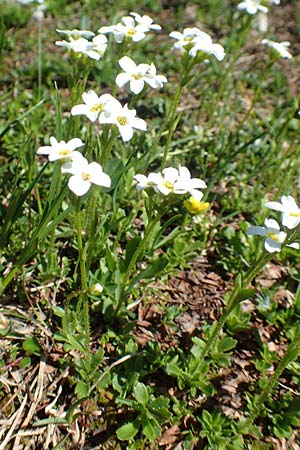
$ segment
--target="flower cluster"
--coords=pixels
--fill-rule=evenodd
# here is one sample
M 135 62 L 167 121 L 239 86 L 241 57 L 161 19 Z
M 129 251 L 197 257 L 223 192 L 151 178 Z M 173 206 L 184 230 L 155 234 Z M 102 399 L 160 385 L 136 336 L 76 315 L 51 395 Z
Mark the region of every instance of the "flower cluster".
M 112 124 L 117 126 L 122 138 L 124 142 L 129 141 L 133 135 L 133 129 L 137 129 L 146 131 L 147 125 L 143 119 L 136 117 L 136 110 L 128 108 L 127 104 L 124 106 L 115 98 L 109 94 L 105 94 L 99 97 L 93 90 L 83 93 L 82 97 L 84 102 L 85 103 L 74 106 L 71 110 L 71 115 L 85 115 L 93 122 L 99 119 L 100 124 Z
M 147 32 L 154 30 L 159 30 L 161 29 L 160 25 L 153 23 L 153 19 L 146 15 L 141 16 L 138 14 L 130 11 L 130 16 L 126 16 L 122 17 L 120 22 L 115 25 L 109 26 L 104 26 L 99 29 L 98 32 L 104 34 L 108 34 L 112 33 L 116 42 L 119 43 L 123 42 L 123 40 L 131 40 L 135 42 L 140 41 L 145 38 Z
M 42 146 L 37 150 L 37 154 L 42 155 L 48 155 L 49 161 L 61 160 L 62 165 L 61 167 L 62 173 L 70 173 L 71 177 L 69 178 L 68 185 L 71 191 L 75 193 L 77 196 L 81 196 L 88 192 L 92 184 L 105 187 L 111 187 L 111 180 L 109 176 L 103 172 L 101 165 L 95 162 L 89 163 L 85 157 L 80 152 L 75 150 L 75 149 L 83 146 L 84 144 L 80 139 L 74 138 L 67 142 L 63 141 L 58 142 L 55 137 L 50 137 L 50 146 Z
M 268 8 L 261 3 L 261 0 L 245 0 L 238 4 L 237 8 L 240 10 L 245 10 L 248 14 L 253 15 L 259 12 L 267 13 L 268 12 Z
M 199 189 L 206 188 L 206 184 L 203 180 L 191 177 L 190 171 L 185 167 L 181 166 L 177 169 L 170 167 L 166 168 L 160 173 L 151 172 L 148 176 L 138 174 L 134 177 L 137 182 L 136 186 L 138 191 L 150 188 L 154 189 L 155 192 L 160 193 L 166 196 L 172 193 L 180 195 L 188 193 L 197 201 L 201 200 L 204 194 Z
M 273 219 L 265 219 L 265 227 L 259 226 L 251 226 L 247 231 L 247 235 L 258 235 L 266 237 L 264 246 L 267 251 L 271 253 L 280 251 L 282 246 L 287 240 L 288 233 L 281 230 L 277 221 Z M 294 229 L 300 224 L 300 209 L 292 196 L 281 196 L 281 202 L 267 202 L 265 206 L 270 209 L 282 212 L 282 225 L 290 230 Z M 299 243 L 290 243 L 292 244 L 287 244 L 287 246 L 299 249 Z
M 253 15 L 254 15 L 260 12 L 265 14 L 269 11 L 267 6 L 274 4 L 274 5 L 278 5 L 280 4 L 280 0 L 245 0 L 238 4 L 237 8 L 240 10 L 245 10 L 248 14 Z
M 274 51 L 277 57 L 281 57 L 283 58 L 290 59 L 292 58 L 292 54 L 288 51 L 289 45 L 290 47 L 290 42 L 286 41 L 280 42 L 276 42 L 271 40 L 265 39 L 264 38 L 261 42 L 269 47 Z
M 130 85 L 130 89 L 134 94 L 138 94 L 143 90 L 145 82 L 146 83 L 153 88 L 160 88 L 164 85 L 162 84 L 167 82 L 167 78 L 165 76 L 156 74 L 156 68 L 154 64 L 142 64 L 136 65 L 132 59 L 127 56 L 123 56 L 119 61 L 119 65 L 125 71 L 117 75 L 116 79 L 116 83 L 118 87 L 123 88 L 129 81 Z
M 177 40 L 173 46 L 176 49 L 178 49 L 182 52 L 187 51 L 191 57 L 195 57 L 199 54 L 209 55 L 213 55 L 219 61 L 223 60 L 225 56 L 225 52 L 223 46 L 219 44 L 213 43 L 211 37 L 206 33 L 195 27 L 193 28 L 187 28 L 183 30 L 183 34 L 177 31 L 170 32 L 169 36 Z
M 64 47 L 71 51 L 80 56 L 85 55 L 94 60 L 99 60 L 104 54 L 106 50 L 107 44 L 107 40 L 106 36 L 100 34 L 96 36 L 94 35 L 96 34 L 88 30 L 80 30 L 76 29 L 70 30 L 61 30 L 57 29 L 56 31 L 60 33 L 64 34 L 69 37 L 69 41 L 64 40 L 55 42 L 56 46 Z M 90 37 L 93 41 L 89 41 Z

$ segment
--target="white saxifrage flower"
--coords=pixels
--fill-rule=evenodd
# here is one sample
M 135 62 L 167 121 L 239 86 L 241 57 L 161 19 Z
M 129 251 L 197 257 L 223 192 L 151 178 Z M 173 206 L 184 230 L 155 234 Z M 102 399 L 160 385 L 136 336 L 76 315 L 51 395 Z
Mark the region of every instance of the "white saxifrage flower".
M 193 28 L 187 28 L 183 30 L 183 33 L 176 31 L 170 33 L 169 36 L 177 40 L 173 46 L 176 49 L 183 51 L 188 51 L 191 57 L 196 57 L 197 53 L 200 52 L 210 55 L 211 54 L 216 57 L 219 61 L 223 60 L 225 55 L 224 49 L 222 45 L 213 43 L 211 37 L 206 33 L 195 27 Z
M 156 68 L 154 64 L 152 62 L 148 71 L 145 76 L 145 80 L 147 84 L 151 86 L 153 88 L 161 88 L 163 87 L 163 83 L 165 83 L 167 82 L 167 78 L 163 75 L 157 75 L 156 72 Z
M 117 86 L 121 88 L 125 86 L 130 81 L 130 90 L 135 94 L 139 94 L 142 90 L 144 86 L 145 78 L 146 74 L 151 67 L 147 64 L 142 64 L 136 65 L 132 59 L 127 56 L 123 56 L 119 61 L 119 66 L 125 71 L 119 74 L 118 74 L 116 78 L 116 82 Z
M 56 41 L 55 43 L 57 46 L 64 47 L 80 55 L 85 55 L 92 59 L 97 60 L 99 60 L 101 56 L 100 55 L 94 48 L 95 48 L 93 42 L 91 42 L 84 38 L 80 37 L 77 39 L 70 38 L 70 42 L 64 41 Z
M 266 219 L 264 223 L 265 223 L 265 227 L 259 226 L 251 226 L 247 231 L 247 235 L 257 235 L 266 237 L 264 244 L 265 249 L 270 253 L 276 252 L 280 252 L 281 246 L 284 242 L 286 238 L 287 234 L 280 230 L 279 224 L 273 219 Z
M 125 16 L 121 18 L 121 22 L 115 25 L 109 26 L 104 26 L 99 29 L 98 32 L 103 34 L 107 34 L 112 33 L 116 42 L 119 43 L 123 42 L 124 38 L 127 38 L 132 40 L 135 42 L 141 41 L 145 37 L 145 33 L 150 30 L 144 25 L 140 25 L 136 23 L 133 17 Z
M 51 136 L 50 139 L 50 146 L 43 146 L 38 148 L 37 154 L 42 155 L 48 155 L 49 161 L 53 161 L 61 159 L 72 158 L 78 154 L 82 156 L 79 152 L 75 151 L 75 149 L 83 146 L 85 144 L 78 138 L 71 139 L 67 142 L 63 141 L 58 142 L 55 137 Z
M 172 193 L 180 195 L 187 193 L 189 193 L 195 200 L 200 201 L 204 194 L 198 189 L 206 188 L 206 183 L 202 180 L 196 178 L 192 178 L 189 170 L 185 167 L 180 166 L 179 169 L 169 167 L 164 169 L 161 174 L 151 172 L 148 177 L 139 174 L 134 177 L 137 182 L 137 190 L 140 191 L 147 188 L 152 187 L 156 192 L 160 192 L 164 195 L 168 195 Z
M 105 107 L 107 103 L 114 99 L 110 94 L 104 94 L 99 97 L 92 89 L 86 93 L 85 91 L 82 95 L 82 97 L 84 104 L 75 105 L 71 110 L 71 115 L 86 115 L 90 121 L 95 122 L 98 117 L 105 111 Z
M 264 39 L 260 42 L 265 45 L 266 45 L 272 49 L 277 53 L 277 55 L 283 58 L 292 59 L 292 54 L 288 51 L 289 45 L 290 47 L 290 42 L 286 41 L 280 42 L 276 42 L 271 40 L 265 39 Z
M 189 47 L 190 48 L 193 44 L 193 40 L 197 37 L 201 37 L 203 32 L 201 32 L 198 28 L 194 27 L 192 28 L 187 28 L 183 30 L 183 33 L 176 31 L 170 32 L 169 36 L 177 40 L 178 41 L 173 44 L 174 49 L 178 49 L 184 51 L 185 47 Z
M 117 86 L 121 88 L 125 86 L 129 81 L 130 85 L 130 90 L 135 94 L 139 94 L 144 87 L 145 82 L 153 88 L 162 87 L 167 80 L 163 75 L 156 75 L 156 68 L 154 64 L 142 64 L 136 65 L 132 59 L 124 55 L 119 61 L 119 65 L 125 71 L 117 75 L 116 82 Z
M 88 39 L 96 35 L 95 34 L 95 33 L 88 30 L 78 30 L 80 29 L 66 30 L 56 29 L 57 32 L 65 35 L 74 40 L 78 39 L 79 38 L 84 38 Z
M 225 52 L 223 46 L 219 44 L 213 43 L 211 37 L 206 33 L 202 32 L 201 36 L 196 36 L 192 42 L 194 43 L 193 47 L 192 47 L 189 52 L 190 56 L 194 57 L 196 56 L 198 52 L 202 52 L 206 54 L 215 56 L 217 60 L 221 61 L 223 60 L 225 56 Z
M 107 46 L 107 38 L 105 35 L 101 34 L 98 35 L 94 37 L 93 37 L 92 41 L 94 46 L 94 50 L 99 53 L 100 56 L 103 56 L 106 50 Z
M 264 205 L 270 209 L 282 212 L 282 225 L 290 229 L 294 229 L 299 225 L 300 221 L 300 209 L 296 203 L 296 202 L 292 196 L 281 196 L 281 202 L 268 202 Z
M 68 185 L 69 189 L 73 192 L 78 196 L 81 196 L 88 192 L 92 184 L 105 187 L 111 187 L 111 180 L 109 176 L 103 172 L 101 165 L 95 162 L 89 163 L 86 158 L 82 157 L 76 157 L 71 163 L 64 165 L 63 170 L 64 173 L 71 173 L 72 175 L 69 180 Z
M 133 129 L 138 129 L 146 132 L 147 126 L 146 122 L 142 119 L 136 117 L 136 109 L 129 110 L 127 104 L 123 107 L 121 103 L 118 100 L 114 99 L 107 103 L 105 112 L 99 117 L 99 122 L 102 124 L 107 123 L 111 124 L 115 124 L 118 128 L 122 138 L 124 142 L 128 141 L 132 138 L 133 134 Z
M 148 30 L 146 31 L 155 30 L 161 30 L 161 26 L 159 24 L 155 24 L 153 23 L 153 19 L 147 15 L 144 15 L 142 16 L 137 13 L 133 12 L 130 12 L 130 15 L 133 16 L 137 24 L 146 28 Z
M 147 176 L 140 174 L 135 175 L 134 178 L 137 182 L 136 187 L 139 192 L 145 189 L 149 188 L 153 188 L 158 185 L 161 181 L 161 175 L 153 172 Z
M 246 10 L 247 13 L 253 15 L 260 11 L 264 13 L 266 13 L 268 12 L 268 8 L 263 5 L 262 5 L 260 0 L 245 0 L 237 5 L 237 8 L 240 10 Z
M 203 196 L 203 193 L 197 189 L 206 188 L 206 183 L 202 180 L 195 178 L 191 178 L 190 171 L 186 167 L 180 166 L 178 170 L 170 167 L 163 170 L 161 180 L 154 189 L 160 192 L 165 195 L 172 193 L 179 194 L 183 194 L 188 193 L 197 200 L 201 200 Z

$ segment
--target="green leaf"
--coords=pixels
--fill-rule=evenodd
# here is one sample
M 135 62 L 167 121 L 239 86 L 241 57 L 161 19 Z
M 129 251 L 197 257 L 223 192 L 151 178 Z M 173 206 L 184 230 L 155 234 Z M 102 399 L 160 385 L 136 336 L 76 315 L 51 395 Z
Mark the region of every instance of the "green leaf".
M 221 339 L 218 344 L 218 349 L 220 353 L 226 352 L 234 348 L 235 348 L 237 341 L 236 339 L 229 337 L 225 337 Z
M 137 433 L 138 432 L 138 428 L 136 427 L 135 423 L 131 422 L 129 422 L 118 428 L 116 432 L 118 439 L 122 440 L 123 441 L 132 439 Z
M 135 277 L 128 289 L 128 293 L 134 287 L 139 280 L 144 279 L 148 279 L 153 277 L 157 275 L 167 266 L 168 262 L 168 261 L 167 257 L 163 257 L 161 258 L 156 260 L 150 263 L 149 267 L 139 273 L 139 275 Z
M 236 301 L 241 302 L 249 298 L 253 297 L 256 292 L 256 290 L 252 288 L 248 288 L 250 289 L 244 289 L 239 292 L 236 298 Z
M 33 337 L 29 337 L 24 341 L 22 346 L 25 351 L 30 355 L 34 355 L 33 354 L 37 355 L 41 355 L 42 351 L 42 350 L 37 340 Z
M 178 378 L 183 376 L 184 375 L 185 375 L 184 371 L 174 364 L 172 363 L 168 364 L 167 363 L 166 369 L 166 373 L 170 376 Z
M 123 266 L 123 270 L 125 273 L 130 263 L 133 256 L 137 250 L 142 239 L 139 237 L 135 237 L 129 241 L 128 242 L 126 246 L 125 256 L 125 260 Z M 137 260 L 141 259 L 143 255 L 141 253 L 143 252 L 139 252 L 139 254 Z
M 29 356 L 27 357 L 22 358 L 22 359 L 19 364 L 19 368 L 23 368 L 27 366 L 30 366 L 31 364 L 31 359 Z
M 144 419 L 146 420 L 142 420 L 143 426 L 143 432 L 147 439 L 151 442 L 152 442 L 158 437 L 161 435 L 161 428 L 158 422 L 152 415 L 150 417 L 149 415 Z
M 148 403 L 149 399 L 149 397 L 148 392 L 146 386 L 142 383 L 140 382 L 139 381 L 133 389 L 135 397 L 138 403 L 145 405 Z
M 75 388 L 75 392 L 77 396 L 79 399 L 85 397 L 87 397 L 89 393 L 89 387 L 90 389 L 89 383 L 84 382 L 83 380 L 79 380 L 77 383 Z

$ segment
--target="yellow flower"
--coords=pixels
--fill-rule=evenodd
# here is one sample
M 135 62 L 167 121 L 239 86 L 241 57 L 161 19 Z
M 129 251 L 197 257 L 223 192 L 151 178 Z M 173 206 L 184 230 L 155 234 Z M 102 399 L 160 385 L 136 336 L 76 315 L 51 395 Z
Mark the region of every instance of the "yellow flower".
M 202 202 L 197 200 L 193 197 L 188 198 L 190 199 L 184 201 L 183 203 L 188 212 L 192 213 L 193 214 L 198 214 L 208 209 L 210 205 L 210 203 L 208 202 Z

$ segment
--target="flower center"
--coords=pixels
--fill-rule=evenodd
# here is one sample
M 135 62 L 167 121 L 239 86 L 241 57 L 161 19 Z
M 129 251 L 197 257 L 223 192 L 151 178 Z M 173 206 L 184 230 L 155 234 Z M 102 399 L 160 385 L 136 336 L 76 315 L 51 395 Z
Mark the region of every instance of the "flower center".
M 117 122 L 122 126 L 124 126 L 129 124 L 129 122 L 126 116 L 118 116 L 117 118 Z
M 270 232 L 266 234 L 268 235 L 267 236 L 271 239 L 275 241 L 280 242 L 280 238 L 279 234 L 271 232 Z
M 288 214 L 292 217 L 300 217 L 300 212 L 295 213 L 297 212 L 291 212 Z
M 91 177 L 90 173 L 88 173 L 82 172 L 81 174 L 83 181 L 89 181 Z
M 171 182 L 165 181 L 163 182 L 163 186 L 170 190 L 173 190 L 174 188 L 174 186 Z
M 131 36 L 135 35 L 137 31 L 133 28 L 129 28 L 131 29 L 128 29 L 127 34 L 127 36 Z
M 138 80 L 142 78 L 142 76 L 139 72 L 138 74 L 133 74 L 133 76 L 132 77 L 136 80 Z
M 68 156 L 71 152 L 71 150 L 67 149 L 63 149 L 59 151 L 59 155 L 63 157 Z
M 104 109 L 104 104 L 100 103 L 96 104 L 98 103 L 94 104 L 93 104 L 90 109 L 91 112 L 102 112 Z

